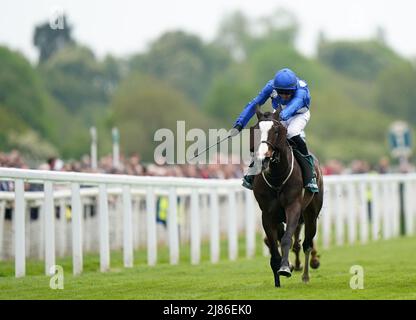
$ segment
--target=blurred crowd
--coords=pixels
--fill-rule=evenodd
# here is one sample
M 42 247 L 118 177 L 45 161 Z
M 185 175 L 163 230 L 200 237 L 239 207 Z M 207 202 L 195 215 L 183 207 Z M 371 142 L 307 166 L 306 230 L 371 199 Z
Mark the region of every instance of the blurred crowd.
M 91 160 L 89 155 L 84 155 L 78 160 L 74 160 L 64 161 L 58 158 L 50 158 L 40 165 L 34 166 L 29 166 L 23 157 L 16 149 L 8 153 L 4 153 L 0 152 L 0 166 L 27 169 L 49 170 L 73 172 L 98 173 L 158 176 L 192 177 L 195 178 L 218 178 L 225 179 L 242 177 L 246 166 L 245 164 L 186 164 L 164 165 L 159 165 L 155 163 L 144 163 L 139 154 L 135 153 L 127 157 L 121 156 L 118 166 L 114 165 L 112 155 L 107 155 L 99 159 L 97 165 L 97 169 L 92 169 Z M 238 162 L 234 159 L 230 159 L 230 162 Z
M 27 169 L 52 170 L 57 171 L 99 173 L 120 174 L 148 176 L 169 176 L 180 177 L 230 179 L 231 178 L 241 178 L 247 169 L 247 165 L 243 163 L 239 164 L 204 164 L 160 165 L 153 163 L 144 163 L 138 153 L 134 153 L 128 157 L 121 157 L 118 166 L 114 165 L 112 156 L 108 155 L 100 158 L 97 164 L 97 169 L 92 169 L 90 155 L 85 155 L 78 160 L 74 160 L 64 161 L 58 158 L 50 158 L 40 165 L 34 166 L 29 166 L 22 155 L 16 150 L 12 150 L 10 153 L 4 153 L 0 152 L 0 166 Z M 321 167 L 324 175 L 351 174 L 376 173 L 383 174 L 397 172 L 414 172 L 414 167 L 410 164 L 403 163 L 399 166 L 392 166 L 388 157 L 382 157 L 376 165 L 371 165 L 366 161 L 357 159 L 345 166 L 340 160 L 332 159 L 325 163 L 321 163 Z M 8 189 L 4 182 L 0 182 L 0 190 Z M 232 159 L 228 162 L 238 163 L 237 159 Z
M 398 165 L 392 165 L 388 157 L 381 157 L 377 164 L 371 164 L 364 160 L 356 159 L 352 161 L 347 167 L 342 162 L 338 160 L 332 159 L 321 165 L 322 170 L 324 175 L 345 174 L 355 174 L 376 173 L 380 174 L 395 173 L 407 173 L 415 171 L 415 167 L 410 163 L 404 162 Z

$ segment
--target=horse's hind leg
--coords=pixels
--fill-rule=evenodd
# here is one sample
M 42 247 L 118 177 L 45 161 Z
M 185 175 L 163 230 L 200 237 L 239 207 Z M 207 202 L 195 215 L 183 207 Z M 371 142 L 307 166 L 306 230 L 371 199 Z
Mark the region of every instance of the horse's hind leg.
M 318 163 L 316 163 L 316 168 L 319 176 L 318 179 L 318 183 L 320 191 L 319 193 L 315 195 L 310 205 L 315 218 L 315 234 L 316 232 L 316 227 L 317 219 L 322 208 L 323 204 L 324 187 L 322 177 L 322 173 L 319 167 Z M 313 242 L 313 248 L 311 252 L 311 256 L 310 267 L 313 269 L 317 269 L 320 265 L 319 256 L 316 249 L 316 243 Z
M 296 229 L 294 235 L 294 241 L 293 245 L 292 250 L 295 254 L 295 263 L 294 270 L 296 271 L 300 271 L 302 270 L 302 266 L 300 261 L 299 254 L 301 249 L 300 240 L 300 233 L 302 226 L 302 225 L 300 222 Z
M 321 186 L 320 188 L 321 190 L 319 194 L 315 196 L 310 206 L 311 208 L 311 213 L 313 213 L 315 220 L 314 219 L 315 232 L 312 238 L 313 238 L 316 232 L 316 228 L 317 220 L 319 213 L 322 208 L 323 202 L 323 190 L 322 181 L 320 181 Z M 310 267 L 313 269 L 318 269 L 320 265 L 319 256 L 317 252 L 316 245 L 316 244 L 312 239 L 312 245 L 311 256 Z
M 278 242 L 280 243 L 285 231 L 284 225 L 283 223 L 279 223 L 277 227 L 277 236 Z M 266 246 L 270 249 L 269 241 L 267 237 L 267 235 L 264 239 L 264 242 Z M 278 251 L 279 249 L 279 243 L 277 249 Z
M 278 273 L 281 263 L 281 258 L 280 254 L 278 250 L 278 243 L 277 245 L 278 238 L 277 225 L 273 222 L 270 214 L 262 213 L 262 219 L 263 227 L 265 231 L 267 239 L 265 239 L 266 244 L 268 245 L 271 256 L 270 261 L 270 265 L 274 275 L 275 287 L 280 287 L 280 279 Z
M 316 269 L 319 268 L 320 265 L 319 256 L 316 249 L 316 244 L 314 241 L 313 246 L 313 248 L 311 252 L 311 257 L 310 266 L 312 269 Z
M 316 260 L 316 250 L 314 250 L 314 246 L 313 239 L 316 233 L 317 225 L 317 216 L 316 212 L 312 203 L 304 212 L 305 228 L 305 239 L 303 243 L 303 250 L 305 254 L 305 259 L 304 272 L 302 276 L 302 280 L 306 283 L 309 282 L 309 257 L 312 251 L 313 252 L 313 256 Z M 311 265 L 312 268 L 312 262 Z

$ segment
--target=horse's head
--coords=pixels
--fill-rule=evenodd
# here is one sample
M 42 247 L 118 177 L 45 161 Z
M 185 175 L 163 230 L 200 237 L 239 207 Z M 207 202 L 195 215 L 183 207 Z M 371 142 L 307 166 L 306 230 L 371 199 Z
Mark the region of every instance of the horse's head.
M 270 160 L 274 161 L 278 161 L 280 150 L 283 146 L 285 142 L 286 138 L 287 131 L 285 127 L 280 123 L 279 118 L 281 109 L 279 107 L 274 113 L 268 112 L 262 113 L 259 106 L 257 104 L 256 110 L 256 114 L 258 119 L 258 123 L 260 131 L 260 142 L 257 153 L 257 159 L 262 162 L 262 170 L 268 167 Z

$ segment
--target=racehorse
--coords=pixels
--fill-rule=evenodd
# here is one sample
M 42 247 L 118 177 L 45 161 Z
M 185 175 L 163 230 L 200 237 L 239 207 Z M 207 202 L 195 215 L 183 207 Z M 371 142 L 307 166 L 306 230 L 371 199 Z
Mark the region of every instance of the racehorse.
M 311 268 L 318 268 L 320 263 L 313 241 L 317 227 L 317 219 L 323 203 L 323 180 L 318 161 L 315 157 L 315 169 L 319 193 L 312 193 L 304 188 L 301 166 L 295 159 L 293 148 L 287 138 L 287 130 L 279 120 L 280 107 L 274 113 L 268 112 L 262 113 L 257 105 L 256 112 L 258 123 L 254 128 L 260 128 L 261 138 L 257 153 L 257 161 L 261 162 L 261 172 L 255 176 L 253 183 L 253 192 L 262 212 L 262 223 L 266 235 L 265 242 L 268 246 L 271 255 L 270 264 L 274 277 L 276 287 L 280 287 L 280 276 L 290 277 L 293 269 L 289 262 L 289 252 L 292 246 L 292 237 L 295 236 L 293 250 L 296 255 L 295 269 L 300 270 L 301 266 L 299 258 L 300 244 L 298 239 L 303 222 L 305 226 L 305 238 L 302 245 L 305 256 L 304 271 L 302 277 L 302 282 L 309 283 L 309 257 L 312 252 Z M 278 245 L 280 241 L 282 255 L 280 255 Z M 284 226 L 286 222 L 286 231 Z

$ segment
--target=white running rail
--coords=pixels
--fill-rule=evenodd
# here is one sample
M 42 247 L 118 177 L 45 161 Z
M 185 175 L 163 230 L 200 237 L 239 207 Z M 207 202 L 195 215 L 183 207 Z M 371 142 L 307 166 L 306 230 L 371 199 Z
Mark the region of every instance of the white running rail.
M 160 230 L 156 220 L 156 201 L 159 196 L 164 196 L 168 199 L 167 234 L 166 241 L 169 247 L 169 259 L 171 264 L 179 263 L 181 243 L 190 241 L 190 263 L 199 264 L 201 257 L 200 245 L 204 237 L 210 240 L 210 259 L 213 264 L 219 261 L 221 235 L 226 235 L 228 240 L 228 258 L 235 261 L 238 257 L 238 237 L 244 235 L 246 243 L 246 257 L 253 257 L 256 249 L 256 233 L 262 233 L 260 210 L 251 191 L 243 189 L 239 179 L 222 180 L 167 177 L 152 177 L 44 171 L 0 168 L 0 181 L 13 181 L 14 192 L 0 192 L 0 259 L 4 258 L 6 240 L 12 243 L 16 277 L 25 276 L 28 252 L 33 246 L 33 233 L 37 240 L 38 257 L 45 260 L 45 273 L 49 274 L 56 260 L 56 252 L 63 256 L 71 247 L 74 274 L 82 273 L 84 250 L 90 250 L 97 241 L 100 258 L 100 270 L 104 272 L 110 269 L 110 250 L 117 247 L 113 243 L 119 243 L 123 250 L 124 267 L 132 267 L 134 263 L 133 252 L 138 246 L 140 238 L 145 237 L 144 244 L 147 249 L 147 263 L 152 266 L 157 263 L 158 244 L 160 240 Z M 324 248 L 334 245 L 365 243 L 370 240 L 386 239 L 399 236 L 402 222 L 405 235 L 413 235 L 415 230 L 416 204 L 414 198 L 416 187 L 416 174 L 393 174 L 389 175 L 353 175 L 325 176 L 324 204 L 319 220 L 317 237 Z M 40 206 L 37 231 L 30 231 L 29 207 Z M 25 183 L 42 183 L 44 192 L 31 192 L 25 191 Z M 12 211 L 10 239 L 7 238 L 5 213 L 7 208 Z M 89 204 L 98 209 L 95 221 L 87 214 L 85 204 Z M 178 199 L 185 207 L 186 215 L 179 214 Z M 71 208 L 69 223 L 64 214 L 69 204 Z M 56 208 L 60 209 L 59 220 L 56 215 Z M 69 226 L 70 233 L 65 235 L 65 231 Z

